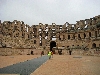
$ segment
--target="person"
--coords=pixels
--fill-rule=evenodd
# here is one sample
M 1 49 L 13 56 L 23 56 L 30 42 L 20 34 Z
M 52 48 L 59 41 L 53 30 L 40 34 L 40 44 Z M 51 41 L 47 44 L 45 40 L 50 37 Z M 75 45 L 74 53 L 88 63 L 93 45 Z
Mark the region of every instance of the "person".
M 51 59 L 51 51 L 48 52 L 49 59 Z
M 70 49 L 69 51 L 69 55 L 71 55 L 72 51 Z
M 41 54 L 41 56 L 44 55 L 44 51 L 42 51 Z
M 51 51 L 52 59 L 53 57 L 53 51 Z

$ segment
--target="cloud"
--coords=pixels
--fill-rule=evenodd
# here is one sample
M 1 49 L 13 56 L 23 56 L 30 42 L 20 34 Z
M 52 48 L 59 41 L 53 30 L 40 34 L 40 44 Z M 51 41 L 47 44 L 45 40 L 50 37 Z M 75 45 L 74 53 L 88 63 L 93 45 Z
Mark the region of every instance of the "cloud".
M 2 22 L 6 20 L 12 21 L 15 20 L 24 21 L 25 23 L 26 24 L 31 25 L 36 24 L 38 25 L 39 23 L 48 24 L 56 23 L 57 24 L 62 24 L 62 25 L 66 22 L 72 23 L 72 24 L 76 23 L 76 21 L 87 19 L 91 18 L 95 16 L 100 15 L 100 8 L 99 10 L 100 5 L 100 1 L 99 0 L 93 1 L 95 0 L 0 0 L 0 18 L 2 21 Z

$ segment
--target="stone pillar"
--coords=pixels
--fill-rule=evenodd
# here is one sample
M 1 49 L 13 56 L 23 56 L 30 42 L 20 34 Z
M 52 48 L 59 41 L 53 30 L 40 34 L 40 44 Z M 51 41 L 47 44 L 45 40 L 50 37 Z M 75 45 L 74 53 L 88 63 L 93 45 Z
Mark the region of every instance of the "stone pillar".
M 81 33 L 80 36 L 83 40 L 84 38 L 84 33 Z
M 91 37 L 95 37 L 95 31 L 91 31 Z
M 70 34 L 70 39 L 73 39 L 73 34 Z
M 86 34 L 86 38 L 89 38 L 89 33 L 88 32 L 84 33 Z

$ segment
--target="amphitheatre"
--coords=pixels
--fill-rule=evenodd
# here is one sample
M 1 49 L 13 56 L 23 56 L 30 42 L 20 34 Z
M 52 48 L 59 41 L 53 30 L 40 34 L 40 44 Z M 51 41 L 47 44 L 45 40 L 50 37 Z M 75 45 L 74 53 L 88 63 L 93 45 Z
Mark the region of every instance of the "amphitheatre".
M 68 54 L 69 50 L 73 51 L 72 52 L 72 54 L 93 55 L 99 51 L 100 49 L 100 15 L 99 15 L 92 18 L 78 21 L 76 21 L 76 24 L 70 24 L 67 22 L 63 25 L 57 25 L 54 23 L 52 23 L 52 25 L 45 24 L 39 23 L 39 25 L 34 25 L 30 26 L 26 24 L 25 25 L 23 21 L 19 21 L 15 20 L 12 22 L 8 21 L 4 21 L 2 24 L 0 20 L 0 55 L 18 55 L 37 54 L 42 50 L 44 50 L 44 54 L 45 53 L 50 50 L 56 52 L 54 53 L 58 53 L 58 50 L 61 50 L 61 53 L 64 54 Z
M 99 15 L 92 18 L 78 21 L 76 21 L 76 24 L 69 24 L 67 21 L 65 24 L 61 25 L 57 25 L 54 23 L 51 24 L 51 25 L 39 23 L 39 25 L 34 25 L 30 26 L 21 21 L 14 20 L 13 22 L 8 21 L 4 21 L 2 24 L 0 19 L 0 75 L 44 75 L 68 75 L 99 75 L 100 69 L 100 15 Z M 49 60 L 47 55 L 48 51 L 53 51 L 54 55 L 52 56 L 54 57 Z M 41 51 L 44 51 L 44 55 L 42 57 L 41 55 Z M 38 66 L 34 70 L 36 70 L 34 73 L 33 68 L 35 67 Z M 16 66 L 16 68 L 10 68 L 13 67 Z M 21 69 L 22 72 L 18 71 Z M 20 65 L 19 67 L 17 66 Z M 26 62 L 26 66 L 25 64 Z

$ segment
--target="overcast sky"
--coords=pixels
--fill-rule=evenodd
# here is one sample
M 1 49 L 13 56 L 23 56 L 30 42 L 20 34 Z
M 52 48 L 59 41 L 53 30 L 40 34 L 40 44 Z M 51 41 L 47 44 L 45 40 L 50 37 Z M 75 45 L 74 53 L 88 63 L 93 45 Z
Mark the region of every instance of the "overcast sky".
M 24 23 L 30 25 L 30 26 L 33 25 L 38 25 L 39 23 L 48 24 L 56 23 L 58 25 L 62 25 L 66 23 L 64 22 L 69 22 L 71 24 L 75 24 L 76 22 L 76 21 L 88 19 L 98 15 L 100 15 L 100 0 L 0 0 L 0 18 L 1 22 L 6 21 L 10 21 L 12 22 L 13 20 L 24 21 Z

